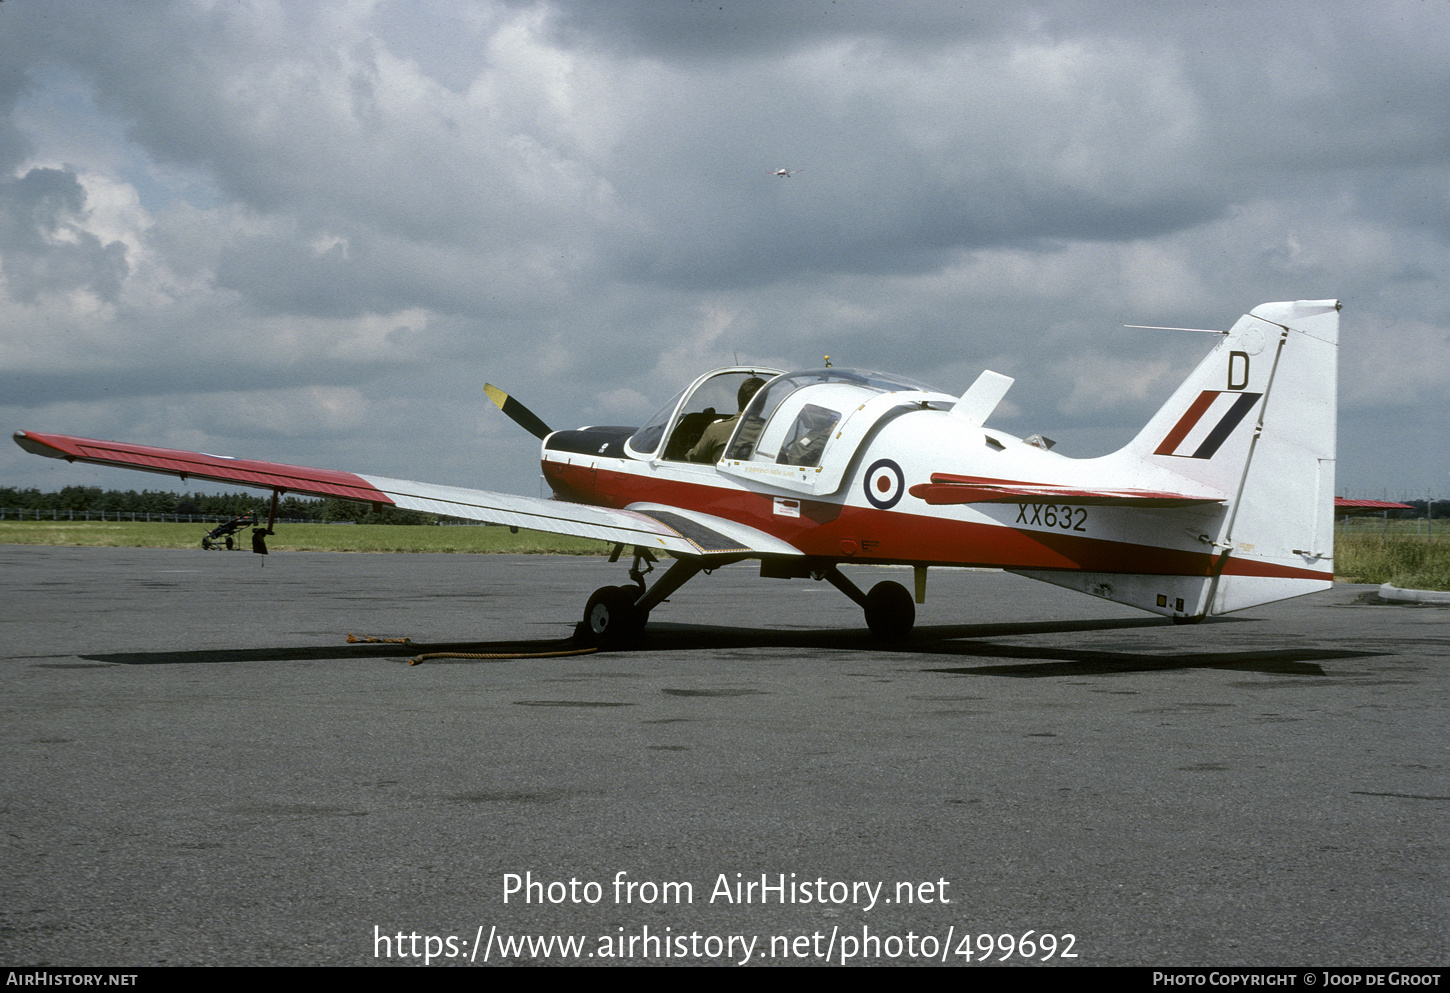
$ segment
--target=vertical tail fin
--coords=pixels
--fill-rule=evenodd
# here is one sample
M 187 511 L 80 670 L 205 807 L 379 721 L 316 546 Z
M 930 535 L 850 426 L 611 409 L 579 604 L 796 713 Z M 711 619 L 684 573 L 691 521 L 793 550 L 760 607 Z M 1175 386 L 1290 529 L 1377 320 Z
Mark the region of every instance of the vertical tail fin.
M 1334 480 L 1336 448 L 1338 301 L 1264 303 L 1242 318 L 1128 447 L 1138 459 L 1214 488 L 1229 499 L 1213 544 L 1219 559 L 1204 608 L 1210 613 L 1224 613 L 1327 588 L 1332 581 Z
M 1336 444 L 1338 305 L 1337 300 L 1264 303 L 1241 318 L 1127 447 L 1101 460 L 1115 477 L 1150 481 L 1153 488 L 1220 494 L 1224 502 L 1218 507 L 1141 512 L 1131 530 L 1135 544 L 1163 549 L 1164 573 L 1023 573 L 1180 619 L 1197 619 L 1327 589 L 1333 580 L 1333 509 Z

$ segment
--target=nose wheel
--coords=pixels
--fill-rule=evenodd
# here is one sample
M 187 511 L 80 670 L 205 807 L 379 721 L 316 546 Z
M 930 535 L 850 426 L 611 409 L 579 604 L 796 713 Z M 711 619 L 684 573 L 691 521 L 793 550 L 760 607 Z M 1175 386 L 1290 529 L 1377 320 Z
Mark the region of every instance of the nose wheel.
M 901 584 L 889 581 L 877 583 L 866 596 L 863 606 L 868 627 L 874 637 L 884 641 L 896 641 L 904 639 L 910 634 L 915 621 L 915 606 L 911 593 Z
M 834 566 L 818 576 L 828 581 L 862 608 L 872 637 L 882 641 L 898 641 L 906 639 L 911 633 L 915 619 L 915 604 L 911 593 L 899 583 L 888 581 L 877 583 L 868 593 L 864 592 Z

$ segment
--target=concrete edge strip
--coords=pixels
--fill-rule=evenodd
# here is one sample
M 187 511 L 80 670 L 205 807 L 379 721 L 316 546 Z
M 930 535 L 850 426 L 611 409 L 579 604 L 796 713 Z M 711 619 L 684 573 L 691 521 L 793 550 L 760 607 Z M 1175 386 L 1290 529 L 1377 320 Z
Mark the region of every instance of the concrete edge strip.
M 1386 583 L 1381 586 L 1378 594 L 1381 599 L 1396 602 L 1439 604 L 1450 605 L 1450 591 L 1436 591 L 1401 589 Z

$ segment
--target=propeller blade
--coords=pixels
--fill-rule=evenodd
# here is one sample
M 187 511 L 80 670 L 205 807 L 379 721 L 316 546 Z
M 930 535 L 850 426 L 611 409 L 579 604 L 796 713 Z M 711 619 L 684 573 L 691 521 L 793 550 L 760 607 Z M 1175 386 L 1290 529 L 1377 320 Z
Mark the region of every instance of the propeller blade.
M 489 398 L 496 404 L 503 413 L 526 430 L 542 440 L 553 431 L 536 415 L 521 403 L 500 389 L 490 384 L 485 384 L 484 389 Z

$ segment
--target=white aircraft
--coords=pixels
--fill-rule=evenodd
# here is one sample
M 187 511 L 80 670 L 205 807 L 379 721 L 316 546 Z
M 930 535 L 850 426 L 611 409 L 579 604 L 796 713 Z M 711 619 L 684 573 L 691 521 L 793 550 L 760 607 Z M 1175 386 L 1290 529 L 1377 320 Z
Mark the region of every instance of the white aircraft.
M 1266 303 L 1240 319 L 1131 442 L 1112 455 L 1078 460 L 1053 452 L 1041 438 L 1023 440 L 985 425 L 1014 380 L 987 370 L 959 397 L 897 376 L 836 368 L 792 372 L 741 366 L 708 371 L 673 397 L 642 427 L 596 427 L 554 431 L 501 389 L 486 388 L 504 412 L 541 438 L 543 473 L 556 496 L 546 499 L 58 435 L 18 432 L 16 443 L 39 455 L 259 487 L 281 492 L 326 496 L 598 539 L 633 549 L 632 584 L 596 590 L 576 631 L 585 641 L 621 642 L 640 634 L 651 611 L 691 578 L 732 562 L 758 559 L 762 578 L 825 578 L 862 607 L 870 630 L 880 638 L 908 636 L 933 566 L 991 566 L 1188 622 L 1330 588 L 1332 581 L 1338 306 L 1333 300 Z M 843 563 L 911 565 L 916 594 L 889 580 L 864 593 L 839 568 Z M 648 589 L 644 578 L 659 553 L 675 561 Z
M 789 178 L 798 172 L 802 171 L 802 169 L 791 169 L 781 168 L 770 172 L 771 175 L 781 178 Z

